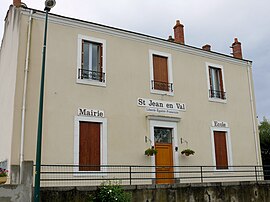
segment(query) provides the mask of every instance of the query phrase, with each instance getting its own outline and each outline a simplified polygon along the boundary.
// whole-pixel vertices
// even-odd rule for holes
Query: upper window
[[[223,78],[223,68],[220,66],[214,65],[210,64],[212,65],[207,65],[208,78],[209,94],[209,99],[215,101],[219,101],[217,100],[224,101],[226,100],[226,96],[224,83]]]
[[[171,55],[169,54],[159,52],[150,50],[150,64],[151,79],[150,77],[151,85],[150,83],[152,93],[157,93],[164,94],[173,95],[173,87],[172,74]]]
[[[79,35],[78,47],[78,69],[77,82],[80,83],[98,85],[105,85],[106,77],[105,79],[106,74],[105,69],[106,71],[105,60],[105,41],[97,38],[83,36]]]

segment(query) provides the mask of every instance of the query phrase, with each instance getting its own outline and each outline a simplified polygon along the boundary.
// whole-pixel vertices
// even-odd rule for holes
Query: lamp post
[[[42,66],[41,73],[40,94],[39,105],[38,126],[37,135],[36,156],[36,160],[35,179],[34,200],[35,202],[39,202],[40,200],[40,180],[41,160],[41,156],[42,136],[42,132],[43,112],[43,105],[44,89],[45,71],[46,51],[47,34],[48,16],[49,11],[54,7],[56,3],[55,0],[46,0],[45,3],[45,9],[44,9],[46,13],[45,22],[44,38],[43,49]]]

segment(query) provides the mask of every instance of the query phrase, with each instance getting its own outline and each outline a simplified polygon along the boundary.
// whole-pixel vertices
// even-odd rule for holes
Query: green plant
[[[115,181],[114,182],[110,181],[105,181],[107,182],[103,182],[101,185],[91,197],[90,195],[90,201],[97,202],[115,202],[113,201],[122,202],[130,202],[131,200],[131,194],[124,191],[119,182]]]
[[[185,150],[181,151],[181,154],[183,154],[187,156],[192,155],[194,155],[195,151],[194,151],[190,149],[183,149]]]
[[[151,148],[149,148],[145,150],[145,155],[150,156],[156,155],[158,151],[153,147]]]
[[[8,175],[8,170],[0,168],[0,177],[7,177]]]

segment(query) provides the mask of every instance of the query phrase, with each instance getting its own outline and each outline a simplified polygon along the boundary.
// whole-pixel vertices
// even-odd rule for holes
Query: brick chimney
[[[174,42],[174,40],[171,35],[168,37],[168,41],[173,42]]]
[[[21,5],[21,0],[13,0],[13,5],[16,7],[20,7]]]
[[[211,51],[211,46],[209,44],[205,44],[207,45],[202,46],[202,49],[207,51]]]
[[[174,42],[181,44],[184,44],[184,25],[180,24],[180,21],[178,20],[177,19],[176,24],[173,29],[174,29],[174,39],[175,37]]]
[[[242,59],[242,53],[241,44],[236,37],[235,39],[234,37],[234,42],[231,47],[233,51],[233,57],[240,59]]]

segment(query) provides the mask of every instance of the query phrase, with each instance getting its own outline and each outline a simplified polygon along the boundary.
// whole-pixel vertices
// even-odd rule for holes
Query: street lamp
[[[56,2],[55,0],[46,0],[45,3],[45,8],[44,10],[46,11],[45,24],[44,36],[43,51],[42,63],[41,76],[40,92],[39,107],[38,125],[37,136],[36,156],[36,161],[35,178],[34,202],[39,202],[40,200],[40,177],[41,157],[42,135],[42,131],[43,113],[43,107],[44,87],[45,69],[46,51],[47,31],[48,18],[48,14],[51,9],[55,6]]]

